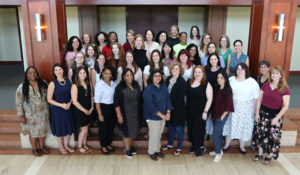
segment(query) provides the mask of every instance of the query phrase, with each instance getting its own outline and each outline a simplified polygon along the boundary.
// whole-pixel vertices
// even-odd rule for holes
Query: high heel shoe
[[[241,150],[241,147],[240,149],[240,153],[244,155],[248,152]]]
[[[69,153],[67,152],[69,151],[65,150],[58,149],[61,154],[63,155],[67,155]]]
[[[230,146],[226,147],[228,148],[222,148],[223,152],[226,152],[229,148],[230,150]]]

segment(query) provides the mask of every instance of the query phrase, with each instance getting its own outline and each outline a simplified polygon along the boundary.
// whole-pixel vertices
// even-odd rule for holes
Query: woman
[[[153,41],[155,37],[154,31],[150,29],[147,29],[145,32],[145,36],[146,40],[144,44],[145,46],[145,50],[150,52],[151,54],[152,52],[152,51],[157,49],[160,50],[160,47],[158,43]]]
[[[208,58],[209,54],[216,53],[218,55],[219,55],[218,52],[216,44],[213,42],[209,42],[206,48],[207,48],[206,55],[202,57],[201,58],[201,65],[205,67],[208,63]],[[219,56],[220,64],[223,69],[225,67],[225,63],[223,57]]]
[[[161,51],[162,57],[162,61],[164,66],[170,67],[171,65],[175,60],[173,54],[173,52],[174,54],[173,49],[170,43],[169,42],[165,42],[162,46],[162,53]]]
[[[160,48],[159,50],[162,52],[163,45],[166,41],[167,43],[168,38],[168,35],[166,31],[162,31],[158,32],[158,33],[155,41],[159,44]]]
[[[135,33],[134,31],[130,29],[130,31],[129,29],[126,33],[126,37],[127,39],[125,44],[124,42],[123,49],[125,53],[127,50],[133,50],[134,48],[134,39]]]
[[[118,71],[117,80],[118,83],[121,82],[122,78],[123,70],[127,69],[127,68],[131,69],[134,73],[134,79],[137,83],[138,82],[140,88],[143,89],[143,75],[141,70],[135,62],[134,59],[133,51],[131,50],[130,50],[125,53],[125,58],[122,66],[118,68],[117,73]]]
[[[167,150],[173,148],[173,147],[174,138],[177,132],[178,136],[178,141],[176,150],[174,153],[175,156],[179,156],[181,154],[182,150],[182,146],[184,139],[184,127],[186,116],[185,96],[186,88],[186,82],[182,77],[184,71],[182,67],[179,62],[178,64],[177,62],[172,64],[171,69],[171,76],[168,77],[166,83],[167,88],[168,86],[168,91],[170,95],[171,102],[173,106],[173,110],[171,110],[171,117],[169,122],[168,123],[169,133],[167,146],[163,148],[163,150]]]
[[[118,67],[122,66],[123,63],[124,53],[123,49],[121,44],[117,42],[116,42],[112,44],[111,55],[110,59],[109,57],[108,60],[109,64],[113,66],[116,69],[118,69]]]
[[[190,44],[195,44],[197,47],[197,49],[200,45],[200,37],[201,39],[200,31],[198,26],[195,25],[191,27],[190,33],[190,37],[187,42]]]
[[[72,85],[70,79],[66,77],[63,67],[59,64],[54,64],[53,69],[53,81],[49,83],[47,94],[47,100],[52,106],[51,110],[51,114],[52,134],[57,137],[59,145],[59,149],[60,153],[64,155],[70,152],[70,153],[74,152],[74,149],[70,148],[69,145],[70,136],[75,132],[75,124],[71,108],[71,87]]]
[[[240,145],[240,152],[244,155],[246,154],[245,143],[251,139],[253,131],[254,121],[255,103],[258,97],[259,93],[259,86],[257,82],[252,78],[250,76],[249,70],[248,66],[244,63],[239,63],[236,68],[235,75],[229,78],[231,89],[232,87],[234,107],[234,112],[230,113],[228,120],[225,125],[223,133],[226,137],[226,141],[222,151],[225,151],[229,149],[231,140],[234,139],[239,139]]]
[[[219,55],[223,57],[225,65],[224,69],[226,70],[227,66],[228,57],[232,52],[231,48],[230,47],[230,41],[228,36],[226,35],[222,35],[219,40],[219,46],[218,51]]]
[[[107,61],[105,55],[103,53],[99,53],[99,54],[95,62],[94,69],[91,70],[91,82],[93,87],[95,87],[95,86],[100,80],[101,73],[103,69],[107,64]]]
[[[276,66],[271,69],[270,74],[270,81],[264,84],[260,92],[257,102],[257,106],[255,118],[256,123],[255,124],[254,137],[253,135],[252,145],[257,146],[259,150],[258,154],[253,158],[254,162],[262,159],[263,153],[267,153],[266,154],[263,164],[268,164],[271,162],[272,158],[277,159],[279,155],[280,141],[282,133],[282,118],[285,113],[288,109],[290,101],[290,91],[286,81],[284,72],[281,67]]]
[[[90,79],[90,69],[85,63],[85,57],[83,53],[81,52],[77,52],[79,53],[76,53],[74,62],[72,66],[72,70],[71,68],[68,72],[68,76],[73,82],[75,77],[76,76],[74,76],[77,68],[81,66],[83,66],[85,69],[87,73],[88,79],[89,81]]]
[[[189,44],[186,49],[189,51],[190,56],[189,60],[195,65],[201,65],[199,54],[198,50],[198,46],[194,44]]]
[[[116,116],[115,117],[115,112],[113,104],[113,99],[116,86],[117,85],[115,81],[116,78],[114,68],[111,66],[105,66],[102,71],[101,75],[101,79],[99,83],[96,84],[95,89],[95,93],[94,101],[96,104],[96,108],[98,113],[99,125],[99,139],[101,147],[100,149],[103,154],[105,155],[109,155],[110,153],[115,151],[115,148],[111,146]]]
[[[70,60],[74,60],[75,56],[75,54],[82,50],[82,44],[80,39],[76,36],[72,36],[69,40],[67,46],[67,52],[65,56],[65,59],[67,63]]]
[[[101,31],[99,32],[95,35],[95,40],[97,48],[98,53],[101,53],[104,46],[106,46],[107,42],[107,38],[108,38],[106,33]]]
[[[189,60],[189,52],[185,49],[184,49],[179,52],[177,61],[181,64],[184,70],[184,72],[182,76],[186,81],[191,78],[192,78],[192,73],[194,66]]]
[[[143,74],[144,83],[144,87],[148,86],[147,85],[147,80],[151,72],[155,69],[159,69],[163,74],[163,78],[164,80],[170,75],[169,70],[167,66],[163,66],[162,60],[161,57],[160,51],[156,49],[151,53],[151,57],[150,64],[146,66],[145,67]]]
[[[208,33],[204,33],[201,40],[199,50],[199,54],[200,58],[204,57],[207,53],[207,46],[209,42],[211,42],[212,39],[210,34]]]
[[[187,33],[185,32],[181,32],[179,36],[180,41],[181,42],[173,46],[173,50],[174,50],[175,57],[178,57],[179,52],[183,49],[186,49],[187,45],[188,47],[187,38]]]
[[[85,63],[88,67],[88,68],[92,69],[94,68],[95,60],[97,56],[97,50],[94,44],[88,44],[86,47],[85,59]]]
[[[227,67],[226,71],[229,76],[230,77],[234,75],[236,67],[239,63],[245,63],[249,68],[249,57],[247,55],[243,54],[242,49],[243,44],[241,40],[235,40],[233,46],[234,44],[234,52],[232,53],[228,56]]]
[[[186,96],[187,96],[186,102],[187,110],[188,137],[190,142],[192,143],[192,147],[189,153],[195,153],[196,157],[201,157],[206,150],[205,145],[204,147],[205,128],[207,117],[208,112],[210,108],[213,98],[213,90],[210,84],[207,80],[205,70],[203,66],[198,65],[193,69],[192,78],[187,84]]]
[[[228,77],[225,71],[224,71],[217,73],[217,83],[214,90],[214,97],[212,105],[211,116],[212,116],[213,128],[214,126],[212,137],[214,145],[214,151],[210,152],[210,155],[215,156],[214,161],[215,163],[219,162],[222,158],[223,150],[222,152],[223,138],[223,129],[228,117],[228,113],[230,112],[234,112],[233,103],[233,99],[232,90],[229,83]]]
[[[82,52],[85,54],[87,49],[87,46],[92,43],[91,36],[90,34],[86,33],[84,35],[83,33],[82,40],[82,45],[83,43],[81,51]]]
[[[136,63],[140,68],[143,72],[145,66],[149,64],[148,63],[150,59],[150,52],[145,50],[144,38],[143,37],[141,34],[137,34],[135,37],[135,49],[133,50],[134,60]]]
[[[144,119],[148,122],[149,133],[148,154],[152,160],[156,161],[159,159],[156,157],[164,158],[164,154],[160,150],[161,146],[160,142],[162,133],[165,125],[165,121],[170,119],[170,111],[173,110],[167,87],[164,85],[163,81],[162,72],[156,68],[150,75],[148,82],[149,85],[146,87],[143,93],[144,105],[143,104],[144,114]]]
[[[72,102],[75,107],[73,109],[76,122],[77,126],[77,128],[80,128],[80,132],[78,138],[78,151],[82,153],[86,153],[91,152],[91,149],[87,146],[87,142],[88,130],[89,126],[94,120],[93,121],[93,116],[91,115],[94,109],[93,104],[93,98],[92,89],[87,77],[87,73],[84,67],[80,67],[76,70],[75,75],[74,84],[72,85],[71,92]]]
[[[46,95],[47,91],[47,85],[39,76],[37,69],[31,66],[26,69],[24,81],[18,87],[16,93],[16,107],[17,113],[22,123],[22,128],[21,132],[25,135],[29,135],[29,139],[33,150],[32,151],[33,155],[37,156],[41,156],[43,152],[48,155],[49,151],[45,146],[45,140],[49,127],[49,108]]]
[[[177,44],[180,43],[179,36],[179,29],[178,25],[172,25],[170,28],[169,36],[167,41],[170,43],[171,47],[172,47]]]
[[[115,90],[114,99],[114,105],[118,120],[116,132],[123,140],[124,144],[124,152],[127,158],[132,158],[132,155],[137,153],[132,147],[132,140],[138,136],[140,129],[142,121],[141,122],[142,112],[142,108],[141,93],[140,88],[138,84],[134,79],[134,74],[132,70],[128,68],[125,68],[122,73],[122,80]]]
[[[116,32],[113,31],[109,33],[108,36],[108,40],[106,44],[102,49],[102,54],[103,52],[108,59],[111,55],[111,51],[112,47],[111,47],[114,42],[118,42],[118,37]]]
[[[269,77],[270,73],[269,75],[270,66],[270,62],[266,60],[263,60],[259,62],[260,75],[257,77],[257,81],[261,89],[263,85],[268,82],[270,75]]]

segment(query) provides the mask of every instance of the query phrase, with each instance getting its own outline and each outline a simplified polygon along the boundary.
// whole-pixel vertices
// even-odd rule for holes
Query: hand
[[[168,122],[170,119],[170,114],[169,111],[166,115],[166,118],[165,118]]]
[[[118,118],[118,123],[121,124],[123,123],[123,118],[124,117],[120,116]]]
[[[68,110],[70,107],[71,106],[65,103],[62,103],[61,107],[66,110]]]
[[[104,118],[102,114],[100,115],[99,116],[99,120],[100,122],[104,122]]]
[[[89,111],[89,115],[91,115],[94,109],[93,106]]]
[[[259,114],[256,114],[255,117],[255,121],[258,123],[260,120],[260,118]]]
[[[85,115],[90,115],[89,110],[84,109],[84,111],[83,111]]]
[[[162,114],[161,113],[161,118],[164,120],[166,120],[166,115]]]
[[[20,116],[20,119],[23,124],[26,124],[27,122],[26,118],[24,116]]]
[[[203,112],[202,117],[203,120],[207,120],[207,113]]]
[[[222,116],[221,119],[221,121],[223,121],[225,117],[226,116]]]
[[[272,125],[276,125],[278,123],[279,119],[276,117],[272,119],[271,124]]]

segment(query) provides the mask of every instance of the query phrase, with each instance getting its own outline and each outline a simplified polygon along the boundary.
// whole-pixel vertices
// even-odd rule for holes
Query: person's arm
[[[137,78],[137,82],[138,82],[140,89],[141,92],[143,89],[143,76],[142,72],[140,68],[138,68],[138,70],[136,74]]]
[[[167,111],[165,116],[165,120],[170,120],[170,114],[172,109],[173,111],[173,108],[170,97],[168,91],[167,87],[166,86],[165,91],[167,95]]]
[[[229,54],[228,56],[227,63],[226,72],[229,76],[230,71],[229,67],[231,58],[231,54]]]
[[[249,57],[247,55],[246,64],[248,67],[249,68],[250,68],[249,65]]]
[[[147,49],[146,55],[148,59],[149,64],[151,59],[151,54]]]
[[[260,119],[259,112],[262,101],[263,93],[264,93],[263,90],[260,90],[259,96],[258,97],[256,101],[255,110],[255,121],[258,122],[259,122]]]
[[[285,95],[282,97],[283,101],[283,105],[280,111],[272,121],[272,125],[276,125],[278,122],[278,120],[282,118],[282,117],[288,109],[289,107],[290,99],[290,95]]]
[[[149,75],[150,74],[145,74],[144,72],[143,76],[144,86],[145,88],[147,86],[147,82]]]
[[[120,90],[119,86],[115,89],[114,100],[114,105],[116,113],[118,120],[118,121],[121,125],[123,122],[123,117],[122,115],[120,105],[121,107],[121,88]]]
[[[90,81],[91,79],[92,90],[94,90],[96,83],[96,73],[95,69],[92,69],[91,72],[91,77]]]
[[[100,122],[104,122],[104,118],[101,110],[100,101],[102,93],[101,88],[102,87],[98,85],[98,82],[96,88],[95,86],[94,101],[96,105],[96,109],[98,114],[98,118]]]
[[[78,101],[78,89],[76,85],[74,84],[73,83],[71,90],[71,96],[74,106],[85,114],[88,115],[89,115],[89,110],[84,108]]]
[[[48,87],[47,92],[47,99],[48,103],[49,103],[56,106],[60,107],[66,110],[70,108],[70,104],[69,106],[67,103],[63,103],[55,102],[57,101],[53,100],[53,96],[55,87],[53,82],[51,82]]]
[[[119,67],[117,71],[117,81],[116,81],[118,85],[122,79],[122,67]]]
[[[223,112],[223,114],[221,116],[221,120],[222,120],[227,116],[229,112],[227,111]]]
[[[22,91],[22,85],[20,85],[17,90],[16,93],[16,107],[17,115],[18,115],[20,119],[23,124],[27,124],[25,123],[27,122],[25,117],[24,114],[24,110],[23,105],[24,99]]]
[[[207,119],[207,114],[209,110],[212,103],[213,97],[213,90],[210,84],[210,83],[207,84],[206,93],[207,101],[205,106],[204,111],[202,115],[202,119],[205,120]]]

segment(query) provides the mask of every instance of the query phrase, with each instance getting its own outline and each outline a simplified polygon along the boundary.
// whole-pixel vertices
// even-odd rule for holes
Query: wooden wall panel
[[[212,38],[212,42],[213,40],[218,46],[219,39],[221,35],[226,33],[227,12],[227,7],[221,6],[210,6],[208,9],[208,19],[207,28],[207,32],[211,34]]]
[[[99,15],[99,7],[97,6],[79,6],[78,10],[79,24],[79,29],[80,37],[82,37],[84,33],[88,33],[91,34],[93,41],[94,36],[99,30],[99,19],[98,21]]]

